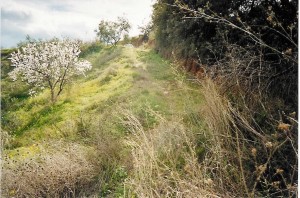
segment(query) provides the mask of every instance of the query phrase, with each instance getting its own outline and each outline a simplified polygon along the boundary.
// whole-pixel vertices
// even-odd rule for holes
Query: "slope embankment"
[[[79,77],[73,80],[66,88],[54,106],[49,103],[49,94],[47,90],[33,97],[27,97],[25,92],[27,87],[20,89],[19,82],[12,82],[6,78],[2,81],[3,98],[7,104],[2,114],[2,135],[4,142],[4,157],[2,194],[8,197],[21,197],[56,196],[71,197],[94,196],[102,197],[109,196],[148,196],[152,197],[165,196],[193,196],[200,192],[205,193],[213,193],[203,189],[212,185],[208,175],[202,174],[197,162],[204,157],[205,152],[203,131],[205,127],[199,113],[204,101],[199,86],[188,80],[186,75],[168,61],[162,59],[159,55],[148,49],[125,47],[104,48],[97,52],[92,52],[86,55],[86,59],[92,63],[93,69],[84,77]]]

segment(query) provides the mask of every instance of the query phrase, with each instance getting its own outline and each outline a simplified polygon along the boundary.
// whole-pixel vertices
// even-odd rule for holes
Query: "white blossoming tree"
[[[11,58],[12,66],[15,66],[14,70],[9,73],[10,77],[14,80],[20,79],[26,82],[33,87],[30,92],[31,95],[40,90],[45,88],[49,88],[51,93],[51,102],[54,104],[66,85],[72,76],[76,75],[85,74],[85,72],[91,69],[91,63],[85,60],[79,60],[78,57],[80,53],[79,42],[66,39],[62,41],[50,41],[46,42],[30,43],[26,46],[11,54]]]

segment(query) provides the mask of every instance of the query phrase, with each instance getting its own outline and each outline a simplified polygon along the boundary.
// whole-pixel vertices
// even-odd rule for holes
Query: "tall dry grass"
[[[142,125],[135,115],[128,111],[123,111],[127,127],[131,130],[132,136],[127,142],[132,149],[133,167],[132,173],[126,183],[126,185],[132,191],[127,194],[133,194],[139,197],[218,197],[221,195],[215,190],[216,184],[210,173],[199,162],[196,149],[196,134],[194,134],[185,127],[180,118],[175,118],[171,121],[167,121],[160,115],[156,114],[160,119],[160,124],[151,130],[145,131]]]
[[[205,104],[201,110],[207,129],[203,135],[207,136],[207,147],[209,150],[204,163],[207,169],[210,169],[220,191],[225,192],[229,191],[238,196],[249,195],[248,188],[247,189],[246,178],[243,169],[242,156],[243,158],[245,148],[241,141],[244,137],[240,134],[234,124],[234,119],[232,115],[229,101],[221,95],[217,87],[213,81],[207,79],[202,82],[202,91],[205,98]]]
[[[209,150],[206,157],[204,166],[211,170],[213,179],[217,184],[219,191],[230,192],[238,197],[256,197],[275,196],[292,197],[297,196],[297,155],[297,141],[293,132],[297,126],[297,121],[290,124],[283,123],[283,119],[274,124],[270,130],[267,130],[255,122],[254,113],[249,110],[249,106],[244,105],[244,109],[238,109],[239,105],[233,106],[231,101],[227,100],[225,95],[221,95],[223,87],[219,86],[210,79],[201,80],[202,90],[206,103],[202,109],[202,114],[207,126],[207,129],[204,135],[208,136],[207,146]]]
[[[293,126],[281,124],[271,136],[267,131],[263,133],[249,120],[249,114],[240,113],[239,109],[233,106],[231,101],[227,99],[218,85],[210,79],[203,79],[201,83],[201,88],[205,101],[198,112],[203,126],[195,131],[194,121],[192,117],[183,119],[180,115],[174,116],[172,120],[168,120],[156,112],[149,110],[160,122],[152,129],[146,130],[137,117],[131,111],[122,110],[124,123],[131,135],[127,142],[131,149],[133,167],[131,173],[125,183],[126,189],[129,189],[128,195],[135,195],[139,197],[259,197],[274,196],[293,197],[297,196],[297,185],[295,178],[297,172],[296,161],[283,161],[288,158],[293,159],[297,154],[297,147],[289,134]],[[291,152],[289,157],[285,155],[287,150]]]

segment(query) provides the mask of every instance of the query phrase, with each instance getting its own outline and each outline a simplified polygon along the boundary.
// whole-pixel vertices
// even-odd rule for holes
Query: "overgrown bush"
[[[88,158],[88,152],[93,152],[93,150],[85,148],[77,144],[56,143],[52,142],[51,145],[34,145],[30,147],[28,151],[22,151],[22,149],[17,149],[15,154],[13,156],[8,154],[4,156],[3,173],[2,183],[1,187],[3,192],[3,196],[8,197],[74,197],[80,195],[85,187],[90,185],[97,173],[94,166]]]
[[[212,78],[214,82],[204,80],[199,83],[204,87],[203,91],[208,105],[203,114],[208,126],[208,134],[212,134],[211,142],[217,146],[210,154],[213,160],[207,168],[211,168],[215,178],[220,178],[217,183],[221,191],[230,192],[239,196],[295,196],[297,181],[297,150],[298,146],[297,139],[298,75],[298,36],[297,1],[239,1],[212,1],[206,0],[184,1],[160,0],[154,6],[154,26],[156,30],[157,50],[164,55],[185,62],[185,66],[202,78]]]
[[[92,42],[88,43],[88,42],[86,43],[82,43],[80,46],[81,51],[80,56],[82,58],[84,58],[90,54],[95,53],[96,53],[100,52],[103,48],[104,47],[102,43],[98,42]]]
[[[251,54],[258,58],[260,63],[255,62],[251,62],[251,68],[246,68],[251,72],[246,74],[250,76],[252,72],[267,74],[269,76],[262,76],[258,79],[253,78],[248,81],[257,85],[259,80],[267,77],[269,81],[267,87],[268,97],[279,97],[284,101],[285,105],[297,108],[297,75],[298,71],[297,54],[298,45],[297,12],[297,1],[270,1],[266,2],[256,1],[249,2],[244,0],[236,1],[216,1],[202,0],[188,1],[160,0],[154,6],[153,21],[156,32],[156,47],[159,52],[169,57],[174,56],[178,59],[193,59],[198,62],[196,70],[199,70],[202,65],[207,65],[208,68],[216,64],[220,65],[218,69],[229,70],[228,65],[219,64],[220,61],[226,59],[226,54],[230,54],[232,49],[230,46],[235,45],[245,50],[250,50]]]
[[[287,115],[282,115],[282,120],[271,119],[270,115],[265,115],[263,124],[256,123],[253,110],[243,104],[242,106],[232,106],[232,102],[226,99],[226,95],[221,95],[222,89],[209,79],[201,83],[204,95],[206,99],[206,106],[201,110],[208,128],[205,133],[211,136],[211,145],[207,145],[211,149],[210,156],[216,160],[206,168],[214,170],[214,177],[219,178],[219,187],[223,188],[223,191],[228,191],[240,196],[245,196],[250,197],[261,196],[265,197],[270,195],[275,196],[292,197],[297,195],[297,166],[298,162],[297,157],[297,122],[291,117]]]

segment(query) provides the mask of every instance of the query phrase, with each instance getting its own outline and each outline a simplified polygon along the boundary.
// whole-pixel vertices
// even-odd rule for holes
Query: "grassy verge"
[[[26,88],[19,89],[20,82],[12,82],[7,78],[1,82],[5,95],[2,101],[7,101],[7,105],[3,107],[2,122],[2,135],[5,142],[4,147],[4,168],[2,181],[7,181],[2,185],[3,195],[8,197],[23,196],[35,197],[40,196],[62,196],[67,197],[82,196],[90,194],[103,195],[114,191],[114,186],[122,180],[124,176],[118,176],[123,163],[122,155],[127,151],[122,148],[120,139],[123,133],[118,130],[117,121],[110,122],[117,119],[112,107],[117,101],[119,96],[126,93],[133,85],[132,71],[121,63],[124,48],[116,49],[98,49],[84,54],[85,58],[92,62],[94,68],[85,77],[77,77],[66,88],[56,104],[52,106],[49,100],[49,91],[45,91],[32,98],[28,97]]]
[[[148,182],[159,182],[169,167],[177,177],[164,182],[165,189],[161,195],[169,196],[168,185],[172,186],[184,196],[195,195],[205,184],[195,184],[200,178],[209,181],[209,176],[198,173],[190,178],[184,176],[189,169],[199,170],[196,161],[202,159],[205,152],[203,147],[204,139],[198,135],[203,125],[198,112],[203,104],[203,97],[199,89],[192,83],[187,81],[186,76],[180,72],[173,66],[151,50],[121,47],[113,48],[98,48],[93,46],[83,56],[93,64],[93,69],[84,77],[78,77],[65,89],[58,102],[53,106],[49,105],[49,94],[47,90],[32,98],[27,97],[15,99],[12,106],[7,106],[3,115],[2,125],[6,135],[4,155],[5,159],[3,176],[7,182],[3,186],[3,192],[7,197],[22,196],[57,196],[72,197],[91,196],[102,197],[111,196],[115,197],[140,196],[145,192],[140,190],[142,180],[136,178],[136,174],[142,174],[137,156],[137,152],[146,152],[146,142],[150,141],[152,145],[151,149],[158,153],[153,163],[160,164],[159,171],[155,174],[163,174]],[[181,192],[188,186],[198,189],[188,194]],[[7,91],[8,96],[12,96],[7,86],[12,86],[8,79],[3,85]],[[138,145],[143,150],[138,151],[134,145]],[[135,124],[141,128],[138,132],[135,128]],[[200,177],[192,183],[191,178]],[[145,173],[144,177],[148,177],[150,173]],[[145,135],[147,139],[139,139]],[[156,148],[156,144],[162,145]],[[186,181],[186,185],[180,184]],[[175,195],[173,191],[170,195]]]

